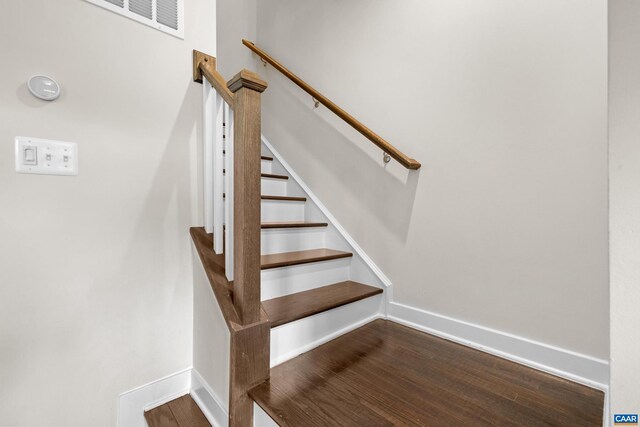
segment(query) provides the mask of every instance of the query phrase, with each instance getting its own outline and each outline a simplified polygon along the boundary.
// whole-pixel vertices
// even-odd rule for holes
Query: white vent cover
[[[85,0],[91,3],[152,27],[180,38],[184,38],[183,19],[183,0]]]

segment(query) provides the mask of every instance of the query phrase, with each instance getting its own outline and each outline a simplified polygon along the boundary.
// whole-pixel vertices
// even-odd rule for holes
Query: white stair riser
[[[261,220],[264,222],[293,221],[304,221],[305,217],[305,206],[304,202],[282,201],[263,200],[261,204]]]
[[[287,229],[268,229],[262,230],[261,237],[261,254],[269,254],[314,249],[325,247],[325,227],[311,228]]]
[[[291,221],[304,221],[305,216],[303,203],[295,202],[283,202],[263,200],[261,204],[261,222],[268,222]],[[223,203],[227,204],[226,197],[223,202]]]
[[[312,263],[280,268],[263,270],[261,273],[261,299],[266,300],[327,285],[349,280],[349,270],[350,258]]]
[[[261,195],[272,195],[283,196],[287,195],[287,180],[275,179],[265,178],[261,178]]]
[[[263,160],[261,160],[261,172],[264,173],[272,173],[272,167],[273,161]]]
[[[381,294],[353,303],[271,329],[271,365],[279,364],[300,354],[318,346],[325,342],[360,326],[376,317],[381,316],[383,300]]]

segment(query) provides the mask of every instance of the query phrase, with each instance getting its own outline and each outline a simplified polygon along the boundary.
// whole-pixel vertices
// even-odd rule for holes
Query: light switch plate
[[[78,151],[76,143],[50,140],[19,136],[15,138],[15,153],[16,171],[20,173],[56,175],[78,175]]]

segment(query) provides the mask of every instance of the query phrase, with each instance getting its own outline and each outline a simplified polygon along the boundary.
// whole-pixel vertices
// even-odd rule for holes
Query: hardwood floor
[[[600,426],[602,422],[604,394],[599,391],[457,344],[384,320],[378,320],[271,369],[271,379],[249,391],[251,396],[280,426],[489,426]]]
[[[145,418],[149,427],[212,427],[200,409],[193,400],[190,395],[186,395],[164,404],[158,407],[145,412]]]

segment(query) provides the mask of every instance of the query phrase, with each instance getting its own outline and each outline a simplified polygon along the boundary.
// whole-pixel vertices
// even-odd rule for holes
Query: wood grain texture
[[[263,306],[271,322],[271,327],[275,327],[326,311],[382,293],[382,289],[351,281],[346,281],[330,285],[263,301]]]
[[[277,179],[288,180],[289,178],[289,177],[285,175],[273,174],[266,173],[262,173],[261,176],[263,178]]]
[[[317,222],[295,221],[283,221],[281,222],[264,222],[260,225],[262,229],[272,229],[295,228],[308,228],[325,227],[329,224],[325,222]]]
[[[212,234],[207,234],[203,227],[194,227],[189,230],[196,249],[212,288],[214,295],[229,329],[231,331],[230,323],[240,323],[240,318],[233,303],[233,284],[226,279],[225,272],[225,259],[224,254],[215,254],[213,251],[213,238]]]
[[[255,386],[268,380],[270,372],[269,366],[270,358],[270,324],[265,312],[261,310],[261,319],[258,323],[247,325],[232,324],[231,343],[229,412],[229,427],[253,427],[253,400],[248,396],[248,391]]]
[[[283,196],[265,195],[261,195],[261,199],[264,200],[283,201],[302,202],[306,202],[307,198],[305,197],[289,196]]]
[[[222,312],[230,332],[230,372],[229,387],[231,399],[229,405],[230,418],[234,423],[230,422],[230,426],[250,427],[252,423],[253,406],[247,396],[249,388],[268,378],[269,372],[268,368],[270,357],[269,339],[270,323],[265,311],[261,309],[259,322],[245,326],[241,325],[240,318],[233,303],[234,297],[234,284],[227,281],[224,269],[225,259],[223,254],[217,255],[212,250],[213,238],[211,234],[207,234],[203,227],[193,227],[190,232],[219,306]]]
[[[384,320],[378,320],[271,369],[271,380],[250,390],[250,396],[281,426],[489,426],[600,426],[602,422],[604,397],[602,392],[439,338]]]
[[[420,168],[421,164],[414,159],[410,158],[356,119],[307,83],[250,41],[242,39],[242,43],[288,78],[306,92],[359,132],[377,146],[405,167],[409,169],[416,170]]]
[[[144,416],[147,423],[150,427],[180,427],[175,418],[168,405],[166,404],[158,407],[145,412]]]
[[[202,83],[205,77],[213,87],[222,97],[232,110],[234,107],[234,98],[232,93],[228,88],[224,79],[216,69],[216,58],[198,51],[194,49],[193,54],[193,81]]]
[[[261,160],[272,161],[273,161],[273,157],[267,156],[261,156]],[[223,150],[223,155],[226,154],[226,150]]]
[[[168,402],[169,407],[180,427],[211,427],[211,425],[190,395],[186,395],[178,399]]]
[[[261,94],[266,88],[266,84],[253,72],[242,70],[228,82],[229,89],[234,93],[234,177],[234,236],[234,304],[243,324],[248,325],[259,321],[261,308],[260,295],[260,257],[261,177],[260,173],[261,167]]]
[[[266,269],[284,267],[309,263],[314,262],[325,261],[342,258],[352,257],[353,253],[324,248],[316,249],[290,252],[264,255],[261,256],[261,269]]]
[[[307,202],[307,197],[285,196],[261,195],[261,200],[280,201],[302,202]],[[226,194],[223,193],[223,198],[226,198]]]
[[[193,400],[190,395],[186,395],[166,403],[158,407],[145,412],[145,418],[149,427],[211,427],[211,425],[195,402]]]
[[[216,58],[212,56],[196,50],[193,50],[193,56],[192,54],[193,62],[192,64],[193,68],[193,78],[194,82],[203,83],[203,77],[202,72],[200,69],[200,64],[204,62],[210,62],[215,69],[216,65]]]

